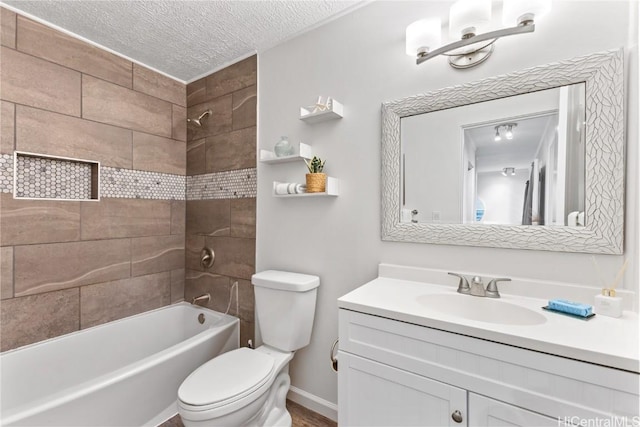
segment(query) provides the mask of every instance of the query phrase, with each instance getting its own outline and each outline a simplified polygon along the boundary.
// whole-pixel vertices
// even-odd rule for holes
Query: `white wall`
[[[451,2],[394,2],[379,1],[370,4],[313,31],[302,35],[259,55],[259,116],[258,135],[260,148],[271,148],[282,134],[312,144],[316,153],[327,159],[326,172],[341,179],[341,195],[334,199],[284,199],[271,197],[272,180],[303,181],[305,164],[258,165],[257,271],[273,268],[316,274],[321,277],[312,344],[298,352],[291,366],[293,385],[328,401],[337,402],[336,375],[331,371],[328,360],[329,347],[337,335],[337,298],[376,277],[377,264],[381,262],[475,272],[488,275],[513,276],[596,285],[590,255],[518,250],[385,242],[380,241],[380,103],[386,101],[598,51],[627,47],[628,91],[627,165],[626,252],[633,262],[624,283],[625,288],[638,289],[638,128],[637,5],[619,1],[555,1],[553,14],[537,25],[536,33],[499,40],[492,59],[473,69],[463,71],[451,69],[442,56],[418,66],[404,52],[404,32],[407,25],[417,19],[436,13],[446,18]],[[345,104],[345,118],[309,126],[298,119],[299,107],[312,103],[320,95],[330,95]],[[597,256],[601,269],[612,277],[624,261],[622,256]]]
[[[502,224],[521,225],[525,192],[525,186],[530,177],[530,169],[516,169],[516,174],[513,176],[509,175],[505,177],[500,171],[493,171],[477,173],[477,192],[478,198],[484,201],[485,211],[482,223],[489,224]]]

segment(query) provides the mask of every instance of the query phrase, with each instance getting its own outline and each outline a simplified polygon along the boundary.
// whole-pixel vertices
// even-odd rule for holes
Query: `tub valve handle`
[[[200,256],[201,258],[200,263],[202,268],[208,269],[212,267],[215,259],[215,255],[213,250],[211,248],[205,247],[204,247],[201,252]]]

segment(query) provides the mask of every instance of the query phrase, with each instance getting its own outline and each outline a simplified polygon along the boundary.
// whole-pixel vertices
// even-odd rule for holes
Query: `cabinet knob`
[[[463,420],[462,414],[459,410],[455,410],[452,414],[452,419],[457,423],[461,423]]]

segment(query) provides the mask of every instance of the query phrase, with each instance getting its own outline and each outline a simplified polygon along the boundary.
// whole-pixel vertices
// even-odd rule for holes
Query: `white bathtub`
[[[16,349],[0,354],[0,426],[151,426],[159,424],[177,413],[177,390],[182,381],[196,368],[212,357],[239,347],[239,322],[237,318],[187,304],[180,303]],[[199,314],[204,314],[205,322],[201,325],[198,320]]]

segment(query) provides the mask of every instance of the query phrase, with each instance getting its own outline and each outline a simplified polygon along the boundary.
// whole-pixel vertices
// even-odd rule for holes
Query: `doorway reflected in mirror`
[[[566,86],[401,118],[404,189],[401,218],[407,218],[406,212],[419,211],[410,218],[419,223],[576,226],[585,226],[585,83]]]

